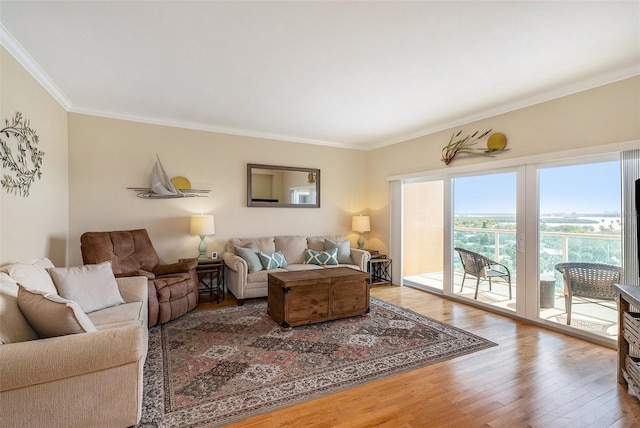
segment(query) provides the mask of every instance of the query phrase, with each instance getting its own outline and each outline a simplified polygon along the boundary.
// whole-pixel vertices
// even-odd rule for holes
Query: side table
[[[392,260],[386,258],[386,255],[381,254],[375,253],[377,254],[372,254],[371,260],[369,261],[370,285],[388,284],[392,285]]]
[[[213,301],[214,296],[217,303],[225,299],[225,294],[224,273],[225,265],[222,258],[209,258],[205,259],[199,259],[196,269],[196,272],[198,279],[199,294],[208,294]],[[191,259],[181,259],[178,261],[185,261]]]

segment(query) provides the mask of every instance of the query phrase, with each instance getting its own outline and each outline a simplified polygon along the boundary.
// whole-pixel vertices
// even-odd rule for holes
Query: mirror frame
[[[257,164],[251,164],[247,164],[247,207],[273,207],[296,208],[320,208],[320,169],[280,166]],[[282,171],[301,172],[306,174],[311,173],[315,174],[316,202],[313,204],[298,204],[275,202],[253,200],[251,192],[252,188],[252,169],[262,169]]]

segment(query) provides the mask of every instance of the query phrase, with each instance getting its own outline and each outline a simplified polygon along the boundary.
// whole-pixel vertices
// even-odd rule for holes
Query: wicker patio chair
[[[476,278],[476,287],[474,299],[477,300],[479,285],[481,280],[488,280],[489,284],[489,290],[491,290],[491,282],[492,278],[500,278],[508,283],[509,295],[509,299],[512,300],[511,277],[509,269],[504,265],[488,258],[480,254],[461,248],[457,247],[453,249],[459,253],[459,255],[463,266],[464,272],[460,291],[462,291],[467,274]]]
[[[563,275],[565,287],[565,306],[567,314],[567,325],[571,324],[571,314],[573,297],[578,297],[588,299],[615,301],[617,296],[613,285],[621,281],[623,270],[621,267],[611,265],[594,263],[567,262],[558,264],[554,268]],[[591,303],[600,304],[591,300],[588,302],[575,302],[578,303]],[[618,310],[615,307],[610,309]],[[600,306],[610,307],[605,305]]]

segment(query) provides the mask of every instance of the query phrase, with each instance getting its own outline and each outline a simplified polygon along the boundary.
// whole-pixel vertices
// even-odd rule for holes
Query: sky
[[[599,163],[539,169],[540,203],[541,214],[556,213],[592,213],[621,212],[620,163],[616,161]],[[509,173],[457,178],[454,182],[454,203],[456,213],[486,213],[515,214],[516,206],[516,172]]]

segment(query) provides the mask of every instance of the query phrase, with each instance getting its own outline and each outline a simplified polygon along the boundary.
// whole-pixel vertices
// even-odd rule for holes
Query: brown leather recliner
[[[194,308],[198,303],[198,281],[196,272],[197,260],[168,264],[160,264],[158,256],[145,229],[104,232],[87,232],[81,235],[81,250],[84,264],[95,264],[111,260],[112,269],[116,277],[136,276],[144,276],[148,277],[149,297],[149,327],[169,321],[183,315]]]

